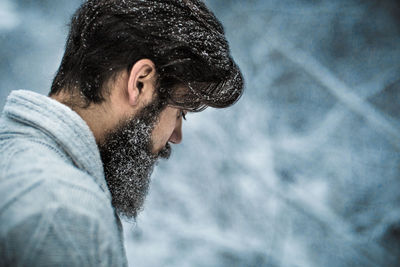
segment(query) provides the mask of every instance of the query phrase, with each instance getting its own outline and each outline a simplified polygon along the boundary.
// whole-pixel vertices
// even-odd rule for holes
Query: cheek
[[[176,122],[176,112],[170,110],[169,111],[168,106],[160,115],[159,121],[156,124],[153,130],[152,134],[153,150],[157,151],[158,150],[162,149],[168,141],[174,130]]]
[[[164,142],[166,142],[169,138],[173,131],[173,127],[171,127],[169,123],[165,123],[165,122],[163,123],[158,123],[153,130],[152,135],[153,141]]]

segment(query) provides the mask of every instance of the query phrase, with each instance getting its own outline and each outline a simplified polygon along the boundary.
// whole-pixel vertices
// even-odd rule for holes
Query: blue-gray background
[[[276,0],[208,0],[208,4],[224,24],[234,57],[243,70],[246,80],[246,91],[242,99],[232,108],[224,110],[207,110],[203,113],[190,115],[184,124],[184,143],[176,147],[169,162],[161,162],[153,175],[152,187],[145,208],[134,225],[125,223],[126,247],[130,266],[396,266],[400,261],[400,57],[400,2],[393,0],[345,0],[341,1],[321,0],[284,1]],[[29,89],[46,94],[62,56],[69,18],[81,0],[0,0],[0,108],[9,92],[15,89]]]

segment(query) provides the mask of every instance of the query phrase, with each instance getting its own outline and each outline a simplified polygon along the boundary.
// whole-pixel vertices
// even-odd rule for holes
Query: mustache
[[[158,152],[157,157],[160,158],[165,159],[169,159],[170,155],[171,155],[172,151],[171,145],[168,143],[167,143],[162,150]]]

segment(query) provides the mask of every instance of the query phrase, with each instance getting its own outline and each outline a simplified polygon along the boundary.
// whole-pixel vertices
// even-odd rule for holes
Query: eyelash
[[[186,119],[186,117],[184,111],[181,111],[178,117],[178,118],[182,117],[185,121]]]

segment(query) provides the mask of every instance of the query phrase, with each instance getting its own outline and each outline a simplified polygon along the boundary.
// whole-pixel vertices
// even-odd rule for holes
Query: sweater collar
[[[84,120],[75,112],[68,107],[51,98],[31,91],[22,90],[18,90],[11,93],[4,108],[4,112],[7,116],[36,128],[43,132],[47,135],[59,145],[73,161],[76,166],[87,173],[92,176],[106,194],[108,198],[111,198],[104,176],[103,166],[98,148],[93,134]]]

